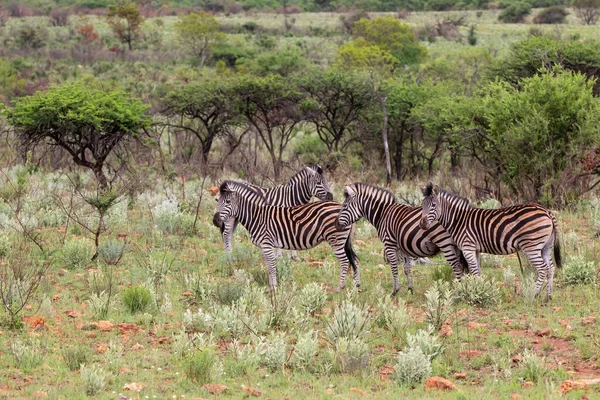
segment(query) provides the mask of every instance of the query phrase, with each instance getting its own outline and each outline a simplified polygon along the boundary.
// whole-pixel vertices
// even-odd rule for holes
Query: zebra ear
[[[320,165],[316,164],[318,165],[315,165],[316,169],[316,172],[320,175],[324,174],[323,173],[323,169]]]
[[[229,183],[227,180],[219,185],[219,192],[221,193],[230,192],[232,191],[229,185]]]
[[[314,175],[316,174],[315,170],[312,168],[307,166],[306,169],[309,173],[309,174]]]
[[[353,188],[350,185],[345,187],[344,194],[349,197],[351,197],[355,195],[356,194]]]
[[[435,196],[438,196],[440,191],[439,187],[438,185],[434,185],[432,191]]]

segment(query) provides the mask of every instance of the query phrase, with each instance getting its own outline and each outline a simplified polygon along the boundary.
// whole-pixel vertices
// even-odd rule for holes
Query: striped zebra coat
[[[350,226],[355,222],[364,217],[377,229],[378,235],[384,246],[384,256],[387,262],[391,264],[394,285],[392,295],[396,295],[399,290],[398,273],[398,262],[402,261],[408,282],[408,289],[412,294],[413,290],[411,270],[416,258],[425,257],[430,257],[442,252],[452,267],[457,279],[461,278],[463,272],[466,268],[466,263],[461,263],[460,253],[448,233],[438,224],[433,224],[427,229],[419,228],[422,209],[396,203],[396,199],[392,193],[386,190],[362,183],[355,183],[346,187],[344,192],[345,200],[337,220],[337,225],[339,229]]]
[[[547,276],[548,281],[547,294],[551,299],[554,274],[554,267],[550,251],[553,247],[556,264],[559,268],[562,264],[557,220],[550,211],[537,204],[527,204],[497,209],[483,209],[473,207],[467,199],[449,193],[430,183],[423,191],[424,198],[421,224],[424,228],[437,221],[443,226],[463,253],[473,274],[480,275],[480,253],[504,255],[522,251],[537,270],[536,295],[540,292]]]
[[[242,183],[227,181],[221,184],[215,217],[215,225],[220,221],[226,221],[230,218],[235,218],[247,229],[250,234],[253,244],[260,248],[263,254],[268,270],[270,288],[273,289],[277,286],[274,248],[301,250],[313,248],[325,240],[332,248],[335,255],[340,263],[341,271],[338,290],[344,286],[348,268],[352,265],[356,287],[360,286],[360,279],[358,267],[358,260],[352,249],[350,235],[351,225],[344,229],[337,229],[335,225],[336,218],[341,208],[341,204],[331,201],[315,202],[294,207],[278,207],[267,205],[261,193],[252,186]]]
[[[323,173],[322,166],[316,165],[315,168],[306,167],[295,174],[286,185],[282,185],[272,188],[265,188],[258,186],[247,184],[263,195],[266,204],[274,206],[285,207],[290,207],[308,203],[313,196],[323,201],[328,200],[333,200],[333,196],[329,189],[327,181]],[[232,240],[238,221],[234,218],[230,218],[225,223],[220,225],[224,245],[224,249],[227,253],[232,251]],[[296,258],[295,250],[291,257]],[[281,256],[281,249],[279,249],[278,256]]]

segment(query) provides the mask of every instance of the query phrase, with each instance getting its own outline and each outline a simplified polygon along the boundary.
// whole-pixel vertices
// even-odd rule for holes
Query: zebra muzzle
[[[427,219],[427,218],[423,217],[425,218],[421,218],[419,225],[421,229],[428,229],[429,227],[429,223]]]
[[[214,214],[213,219],[213,225],[219,228],[222,228],[223,226],[223,222],[220,218],[219,214],[218,212]]]
[[[331,192],[327,192],[326,197],[326,201],[332,201],[334,200],[333,195]]]

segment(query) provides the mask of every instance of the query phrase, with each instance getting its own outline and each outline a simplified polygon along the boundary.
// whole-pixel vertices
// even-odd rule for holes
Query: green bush
[[[569,14],[563,6],[554,6],[542,10],[534,19],[533,22],[536,24],[560,24],[564,23],[567,16]]]
[[[69,370],[74,371],[80,368],[81,364],[86,364],[86,363],[90,357],[90,353],[88,347],[82,344],[75,344],[77,345],[70,346],[63,348],[62,353],[63,358]]]
[[[496,282],[493,278],[484,278],[480,276],[472,275],[467,275],[462,277],[461,281],[456,281],[454,287],[454,293],[457,299],[473,306],[484,307],[494,306],[500,303],[500,290]]]
[[[87,239],[71,239],[64,244],[59,258],[65,268],[70,269],[83,269],[90,262],[93,255],[93,249]]]
[[[144,286],[132,286],[124,290],[123,297],[123,301],[126,307],[132,314],[146,311],[151,305],[153,301],[153,297],[151,291]]]
[[[397,358],[397,362],[394,366],[394,380],[400,385],[412,386],[422,381],[432,374],[431,363],[427,357],[419,347],[411,347],[406,351],[400,352]]]
[[[593,284],[596,280],[596,272],[595,263],[592,261],[586,261],[581,257],[579,257],[566,264],[563,273],[563,277],[566,283],[570,285],[587,284]]]
[[[123,255],[125,248],[125,244],[123,241],[115,240],[110,240],[100,244],[98,249],[98,253],[102,260],[106,263],[110,265],[117,265],[120,261]]]
[[[212,371],[216,361],[216,357],[213,351],[207,349],[194,352],[191,356],[187,357],[184,362],[184,371],[188,379],[201,386],[211,382],[212,378]]]
[[[512,3],[502,11],[498,18],[501,21],[505,23],[519,23],[523,22],[526,16],[530,14],[532,8],[530,4],[526,2],[520,1]]]

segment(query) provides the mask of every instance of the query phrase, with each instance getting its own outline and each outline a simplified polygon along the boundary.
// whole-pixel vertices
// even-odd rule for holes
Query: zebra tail
[[[351,235],[348,235],[345,245],[344,249],[347,257],[351,265],[354,272],[358,271],[358,267],[356,262],[358,259],[358,257],[354,251],[352,247],[351,239]]]
[[[557,222],[554,216],[552,216],[552,220],[554,229],[554,244],[553,249],[556,266],[558,268],[562,268],[562,259],[560,242]]]

